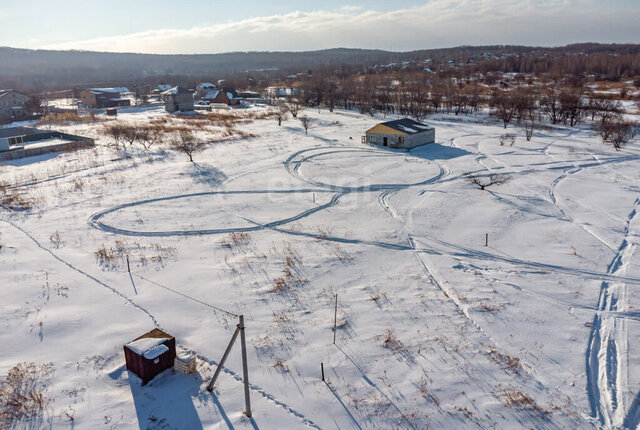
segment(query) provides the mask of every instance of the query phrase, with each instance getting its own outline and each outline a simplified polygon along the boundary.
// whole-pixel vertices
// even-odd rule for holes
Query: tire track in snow
[[[592,414],[605,428],[617,428],[634,421],[634,429],[637,424],[637,417],[625,417],[626,400],[628,381],[628,335],[627,320],[617,319],[605,313],[595,313],[586,354],[587,390]],[[636,239],[640,233],[640,198],[635,201],[632,211],[628,216],[625,235],[616,255],[606,271],[611,274],[625,273],[629,266],[631,259],[638,244]],[[613,311],[627,312],[629,303],[628,290],[626,283],[602,281],[597,309],[604,312]]]

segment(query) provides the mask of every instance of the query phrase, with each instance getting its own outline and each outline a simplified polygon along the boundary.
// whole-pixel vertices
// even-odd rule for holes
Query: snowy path
[[[625,412],[628,405],[627,393],[628,375],[627,369],[628,329],[626,320],[616,318],[608,313],[627,312],[629,304],[628,289],[626,283],[603,281],[601,287],[597,309],[603,313],[595,313],[586,354],[587,376],[587,387],[593,416],[599,419],[600,423],[607,428],[617,428],[630,423],[625,418]],[[637,199],[629,215],[625,229],[625,236],[615,257],[607,269],[608,274],[624,274],[628,268],[637,246],[640,233],[640,199]],[[637,426],[636,421],[631,427]]]

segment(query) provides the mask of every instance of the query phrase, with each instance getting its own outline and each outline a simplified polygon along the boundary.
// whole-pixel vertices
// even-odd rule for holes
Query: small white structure
[[[376,144],[393,148],[410,149],[418,146],[435,143],[435,128],[425,124],[406,118],[402,119],[381,123],[373,127],[365,132],[365,136],[362,136],[362,143]]]

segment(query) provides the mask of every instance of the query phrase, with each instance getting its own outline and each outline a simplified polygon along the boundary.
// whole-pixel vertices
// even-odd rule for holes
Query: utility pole
[[[245,335],[244,316],[240,314],[238,328],[240,329],[241,345],[242,353],[243,375],[244,382],[245,402],[246,409],[245,410],[245,414],[248,418],[252,416],[252,411],[251,411],[249,386],[248,371],[246,344]]]

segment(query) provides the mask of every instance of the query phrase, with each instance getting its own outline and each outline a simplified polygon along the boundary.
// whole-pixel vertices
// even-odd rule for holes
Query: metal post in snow
[[[485,246],[488,246],[488,233],[486,233],[485,238]]]
[[[325,381],[324,368],[322,361],[321,363],[321,377],[323,382]]]
[[[127,254],[126,258],[128,273],[131,273],[130,268],[129,257]]]

